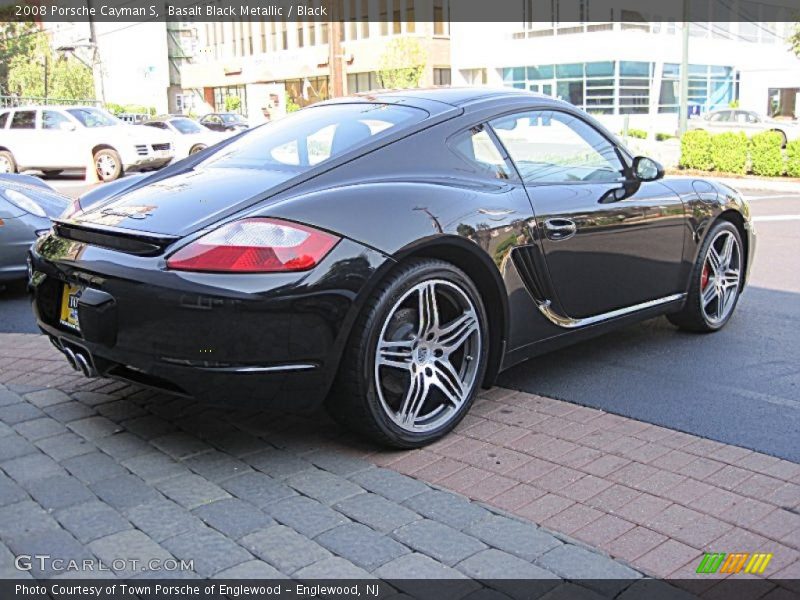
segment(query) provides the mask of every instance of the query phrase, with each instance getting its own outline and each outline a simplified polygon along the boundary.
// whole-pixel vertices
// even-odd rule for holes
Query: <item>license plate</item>
[[[83,286],[72,284],[64,284],[61,303],[60,324],[61,324],[74,330],[80,332],[80,327],[78,315],[78,301],[84,289]]]

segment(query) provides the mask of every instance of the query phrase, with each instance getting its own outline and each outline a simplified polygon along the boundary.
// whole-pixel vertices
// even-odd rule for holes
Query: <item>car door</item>
[[[84,166],[84,164],[79,164],[77,160],[80,153],[76,152],[76,125],[67,115],[60,111],[51,109],[41,109],[37,125],[37,134],[41,144],[37,167],[58,169]]]
[[[707,124],[709,130],[713,133],[717,133],[727,131],[735,131],[735,125],[732,121],[732,111],[722,110],[710,114]]]
[[[762,121],[756,113],[749,111],[735,111],[735,118],[741,131],[745,132],[749,136],[751,136],[769,129],[769,125]]]
[[[216,115],[209,115],[200,120],[200,122],[207,127],[215,131],[224,131],[224,125],[220,117]]]
[[[36,122],[36,110],[22,109],[17,109],[11,115],[8,128],[4,133],[4,143],[12,153],[18,166],[23,168],[36,166],[37,153],[38,147],[35,128]]]
[[[634,179],[621,152],[609,138],[576,113],[549,109],[523,112],[501,117],[490,123],[520,173],[535,213],[536,235],[545,257],[551,285],[561,309],[560,316],[571,319],[583,319],[667,297],[681,291],[679,276],[683,250],[684,210],[680,197],[660,182],[642,182]]]

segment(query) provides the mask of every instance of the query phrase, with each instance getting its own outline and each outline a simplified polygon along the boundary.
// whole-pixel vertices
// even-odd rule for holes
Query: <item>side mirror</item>
[[[63,131],[75,131],[76,127],[74,123],[64,121],[59,124],[59,129]]]
[[[655,181],[664,177],[665,173],[663,166],[656,161],[650,158],[642,156],[637,156],[633,161],[633,166],[632,168],[634,176],[640,181],[645,182]]]

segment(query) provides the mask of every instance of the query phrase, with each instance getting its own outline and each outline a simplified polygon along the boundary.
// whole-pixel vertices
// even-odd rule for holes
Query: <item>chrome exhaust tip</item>
[[[92,378],[97,376],[97,372],[88,360],[84,354],[80,353],[76,353],[75,356],[76,362],[79,368],[84,375],[88,378]]]
[[[69,347],[64,347],[62,350],[70,366],[76,371],[80,371],[81,369],[77,361],[76,355]]]

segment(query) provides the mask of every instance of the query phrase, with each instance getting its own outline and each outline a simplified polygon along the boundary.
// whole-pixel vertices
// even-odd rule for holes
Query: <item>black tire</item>
[[[207,146],[202,144],[198,144],[198,145],[192,147],[188,155],[192,155],[197,153],[205,149]]]
[[[100,179],[105,182],[113,181],[121,177],[123,173],[122,162],[118,153],[114,149],[106,148],[95,152],[93,159],[97,174]],[[113,162],[113,167],[105,168],[105,165],[111,165]]]
[[[0,173],[9,173],[11,174],[16,173],[18,168],[12,153],[3,149],[0,153]]]
[[[744,249],[739,230],[730,222],[722,220],[715,223],[706,235],[691,273],[687,299],[682,309],[678,312],[667,315],[668,320],[682,330],[703,333],[718,331],[727,324],[734,312],[742,289],[742,280],[745,262]],[[725,232],[731,233],[737,245],[739,269],[740,276],[736,287],[732,291],[734,295],[724,317],[718,320],[711,320],[704,310],[701,286],[711,284],[708,273],[704,274],[704,267],[709,256],[709,247]]]
[[[786,133],[781,130],[775,129],[771,131],[773,131],[781,136],[782,139],[781,148],[784,149],[786,148],[788,141]]]
[[[352,329],[332,392],[326,402],[326,407],[333,418],[342,425],[383,445],[399,448],[415,448],[429,444],[443,437],[457,425],[469,409],[482,383],[488,360],[489,338],[486,313],[479,290],[465,273],[450,263],[432,259],[418,259],[400,265],[381,282],[366,302]],[[447,296],[456,297],[467,304],[470,318],[477,317],[477,325],[473,323],[461,349],[448,354],[462,353],[457,371],[470,382],[463,385],[460,404],[449,404],[437,385],[425,386],[417,415],[429,403],[436,404],[436,398],[443,399],[440,419],[448,419],[440,424],[433,421],[428,431],[411,431],[401,426],[387,413],[390,409],[385,403],[386,388],[378,389],[377,349],[379,340],[395,317],[413,309],[400,307],[402,302],[412,302],[423,294],[413,296],[415,289],[426,284],[444,294],[445,300],[439,311],[441,331],[460,317],[467,316],[467,312],[457,315],[455,302],[448,304]],[[399,370],[398,378],[408,377],[408,391],[401,387],[397,397],[412,398],[410,389],[414,371],[420,378],[431,374],[428,368],[414,364],[417,359],[413,357],[409,363],[409,371]],[[452,364],[448,355],[441,359],[441,350],[430,347],[421,354],[417,348],[420,339],[411,332],[409,341],[418,340],[408,352],[423,361],[425,355],[432,364],[442,361]],[[416,332],[422,331],[419,315],[415,324],[407,323]]]
[[[49,177],[55,177],[59,175],[64,171],[62,170],[43,170],[42,172],[44,176]]]

